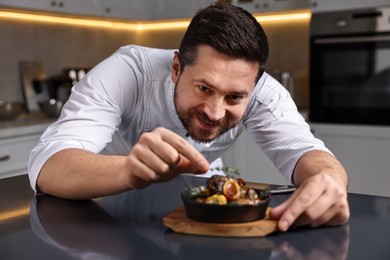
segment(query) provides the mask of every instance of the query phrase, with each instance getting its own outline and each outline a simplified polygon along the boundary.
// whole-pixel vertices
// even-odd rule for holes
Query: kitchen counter
[[[0,138],[7,138],[11,136],[27,135],[33,133],[42,133],[49,125],[55,121],[55,118],[50,118],[39,112],[35,112],[33,113],[25,113],[21,115],[15,119],[11,120],[0,120]]]
[[[162,218],[181,204],[179,193],[185,188],[184,181],[191,186],[202,184],[205,178],[194,178],[190,176],[181,176],[170,182],[152,185],[142,190],[132,191],[96,200],[78,201],[65,200],[43,195],[34,197],[28,185],[27,175],[0,180],[0,259],[161,259],[279,259],[376,259],[388,259],[390,252],[388,237],[390,233],[390,198],[349,193],[349,200],[351,211],[351,220],[345,225],[334,227],[325,227],[313,229],[292,229],[285,233],[274,233],[265,237],[249,238],[223,238],[187,235],[175,233],[163,225]],[[272,196],[271,206],[275,206],[287,198],[288,194]]]
[[[45,130],[55,119],[46,117],[43,113],[25,113],[12,120],[0,120],[0,179],[19,175],[23,175],[27,173],[27,163],[30,152],[37,144],[42,134]]]

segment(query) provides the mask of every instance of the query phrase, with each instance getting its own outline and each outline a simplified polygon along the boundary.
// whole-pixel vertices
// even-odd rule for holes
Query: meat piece
[[[225,182],[227,179],[227,177],[222,175],[212,175],[207,181],[207,187],[209,190],[211,194],[222,194],[223,192],[223,186]]]

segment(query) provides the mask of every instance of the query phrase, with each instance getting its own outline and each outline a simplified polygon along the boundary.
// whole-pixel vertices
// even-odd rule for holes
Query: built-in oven
[[[310,122],[354,124],[390,125],[390,6],[388,7],[363,10],[357,10],[323,13],[314,13],[311,20],[310,33],[310,107],[309,118]]]

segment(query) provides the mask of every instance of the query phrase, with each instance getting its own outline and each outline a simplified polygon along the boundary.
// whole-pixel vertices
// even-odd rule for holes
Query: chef
[[[143,188],[155,182],[168,181],[183,173],[203,174],[218,162],[218,158],[231,147],[245,128],[278,169],[297,189],[287,201],[271,210],[270,217],[278,220],[278,227],[283,232],[294,226],[341,225],[349,220],[349,211],[347,196],[348,177],[343,167],[323,143],[311,134],[309,127],[298,111],[291,97],[282,85],[264,71],[269,52],[267,38],[261,26],[251,14],[237,6],[216,3],[199,11],[194,17],[186,31],[178,50],[164,50],[132,45],[122,47],[95,67],[73,87],[72,92],[58,120],[44,132],[38,145],[32,150],[29,161],[29,175],[32,187],[36,192],[72,199],[94,198]]]

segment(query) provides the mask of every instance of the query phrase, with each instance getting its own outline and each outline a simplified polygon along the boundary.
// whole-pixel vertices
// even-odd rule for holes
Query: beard
[[[187,131],[187,135],[197,142],[202,143],[206,143],[211,142],[218,138],[229,130],[236,126],[238,123],[233,120],[229,114],[217,121],[214,121],[209,118],[208,115],[196,107],[187,109],[179,105],[179,96],[176,84],[174,92],[174,103],[177,114],[182,124]],[[214,126],[213,130],[205,129],[196,126],[193,122],[197,119],[207,124]]]

